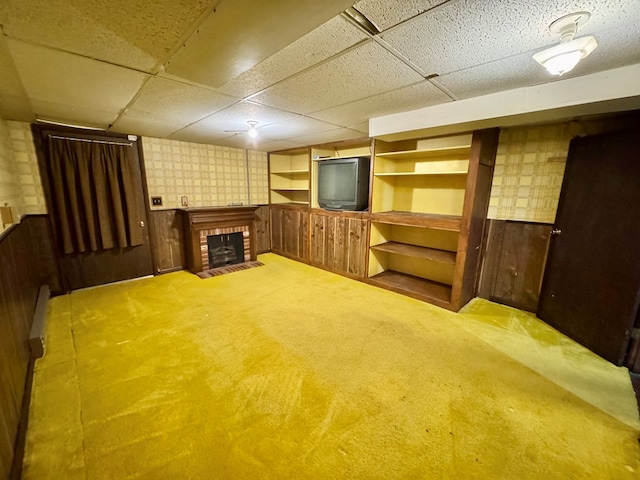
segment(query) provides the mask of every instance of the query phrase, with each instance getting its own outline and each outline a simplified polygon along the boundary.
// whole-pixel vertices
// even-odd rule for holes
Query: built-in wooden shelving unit
[[[270,204],[288,204],[309,205],[310,197],[310,174],[309,151],[308,147],[286,151],[273,153],[269,154],[269,170]]]
[[[467,300],[467,292],[473,290],[474,285],[468,286],[468,279],[476,275],[467,271],[466,264],[472,222],[482,222],[486,214],[491,175],[479,174],[481,151],[485,158],[485,167],[492,170],[497,142],[497,131],[491,135],[483,132],[445,137],[388,142],[376,140],[375,148],[368,271],[371,283],[457,311]],[[473,217],[480,204],[484,205],[482,215],[478,218]],[[473,242],[480,241],[477,237],[477,225],[473,225]]]

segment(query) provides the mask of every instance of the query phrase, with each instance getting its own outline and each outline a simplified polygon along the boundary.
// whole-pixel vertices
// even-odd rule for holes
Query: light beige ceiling
[[[441,104],[501,91],[558,81],[532,60],[532,54],[558,42],[547,26],[563,14],[584,10],[591,12],[591,19],[577,35],[595,35],[600,47],[562,79],[638,63],[640,59],[640,0],[362,0],[353,5],[381,31],[371,35],[342,12],[352,5],[352,0],[92,0],[2,0],[0,7],[0,115],[6,119],[29,121],[39,119],[93,127],[119,132],[269,151],[367,136],[369,118]],[[258,139],[252,140],[246,133],[249,119],[258,121]]]

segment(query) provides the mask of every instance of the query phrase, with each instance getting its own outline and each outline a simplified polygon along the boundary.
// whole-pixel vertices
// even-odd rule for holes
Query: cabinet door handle
[[[563,231],[559,228],[554,228],[550,231],[550,235],[560,235],[562,232]]]

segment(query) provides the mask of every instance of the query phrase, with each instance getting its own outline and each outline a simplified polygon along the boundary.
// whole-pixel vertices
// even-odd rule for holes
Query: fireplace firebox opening
[[[214,235],[207,235],[208,258],[209,268],[211,269],[227,265],[235,264],[244,262],[244,240],[242,232],[237,232]]]

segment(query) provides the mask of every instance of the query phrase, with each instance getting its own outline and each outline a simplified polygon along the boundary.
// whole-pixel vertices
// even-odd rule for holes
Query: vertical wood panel
[[[511,221],[491,220],[486,245],[479,290],[479,296],[500,303],[533,312],[537,310],[540,287],[544,270],[551,226],[547,224]]]
[[[256,248],[256,252],[259,254],[269,252],[271,249],[270,234],[270,219],[269,206],[260,206],[255,212],[256,222],[255,220],[256,236],[255,242]]]
[[[337,218],[332,216],[323,216],[326,226],[325,247],[324,245],[325,255],[324,262],[324,266],[330,268],[334,268],[335,258],[336,252],[335,243],[337,227]]]
[[[299,240],[298,244],[299,248],[299,257],[304,260],[308,261],[309,255],[309,238],[308,234],[309,220],[309,216],[308,212],[298,212],[298,225],[297,229]]]
[[[157,273],[167,272],[184,269],[186,266],[186,248],[183,225],[183,221],[178,210],[173,209],[171,210],[161,210],[151,211],[149,217],[154,227],[150,229],[153,234],[151,241],[155,247],[152,250],[154,254]]]
[[[326,258],[326,219],[324,216],[316,215],[311,215],[310,221],[311,229],[311,239],[310,260],[312,264],[325,264]]]
[[[283,249],[282,242],[282,209],[270,207],[270,215],[271,223],[270,221],[271,237],[271,249],[275,252],[282,253]]]
[[[30,358],[28,338],[39,287],[42,283],[58,284],[56,268],[47,216],[26,216],[21,223],[0,235],[0,326],[0,478],[8,478],[14,453],[15,443],[19,425]]]
[[[364,278],[365,268],[365,260],[367,252],[367,235],[366,222],[354,218],[350,218],[348,223],[349,229],[348,263],[349,273],[356,276]]]
[[[333,268],[339,271],[348,272],[348,263],[347,244],[348,240],[347,227],[347,219],[343,217],[335,217],[335,238],[333,250],[334,250],[334,257]]]

